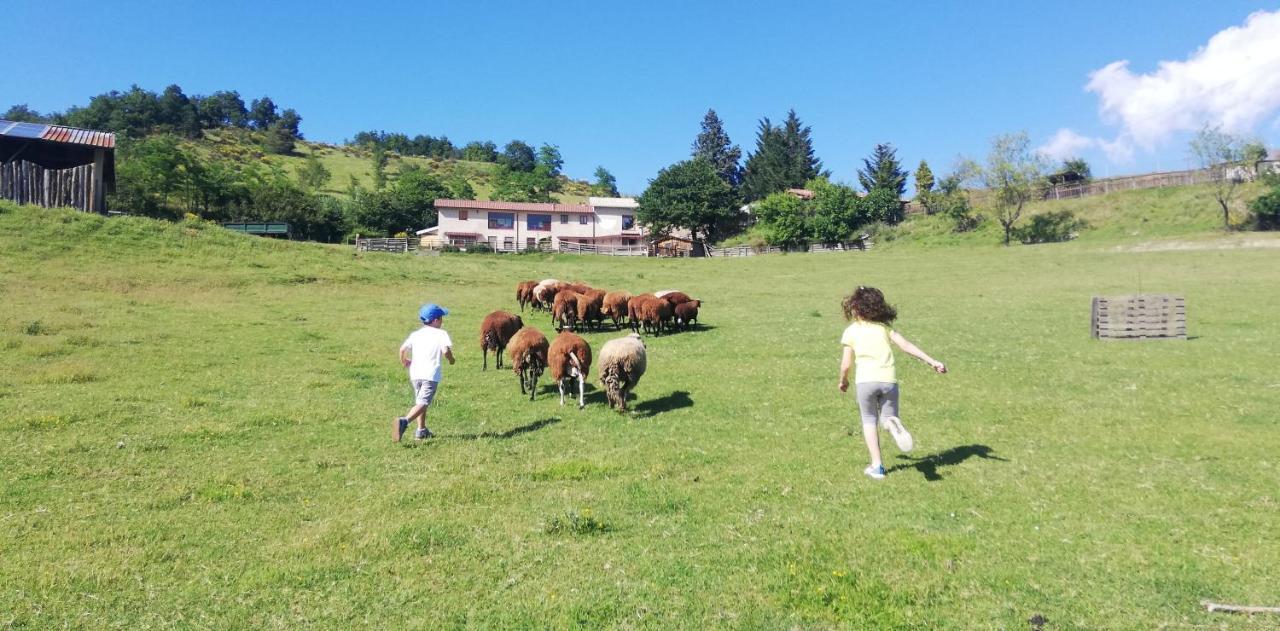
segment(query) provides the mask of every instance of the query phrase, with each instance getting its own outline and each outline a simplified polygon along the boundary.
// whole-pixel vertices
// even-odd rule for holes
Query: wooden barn
[[[0,199],[48,207],[73,207],[84,211],[106,213],[105,194],[115,190],[115,134],[37,123],[28,123],[0,120]]]

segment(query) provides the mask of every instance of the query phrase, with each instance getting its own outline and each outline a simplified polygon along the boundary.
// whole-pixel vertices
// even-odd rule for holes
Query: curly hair
[[[846,320],[857,318],[868,321],[889,325],[897,316],[896,310],[886,302],[883,293],[877,288],[858,286],[854,292],[843,300],[842,305]]]

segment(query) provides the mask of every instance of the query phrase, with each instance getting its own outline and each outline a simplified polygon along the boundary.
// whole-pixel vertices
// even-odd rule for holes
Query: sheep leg
[[[505,350],[505,347],[499,347],[495,353],[495,369],[502,369],[502,356]]]
[[[487,370],[487,347],[482,346],[482,371]]]
[[[559,392],[560,398],[560,406],[564,406],[564,382],[563,378],[560,380],[558,380],[557,384]]]
[[[585,388],[584,375],[579,371],[575,371],[577,374],[579,390],[579,410],[583,409],[585,406]]]

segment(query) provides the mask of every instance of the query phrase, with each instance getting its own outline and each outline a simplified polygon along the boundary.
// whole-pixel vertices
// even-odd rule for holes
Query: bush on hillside
[[[1064,242],[1075,238],[1079,231],[1087,227],[1087,223],[1083,220],[1078,218],[1069,210],[1063,210],[1039,214],[1031,217],[1027,225],[1014,230],[1015,237],[1024,244],[1030,244]]]
[[[1280,186],[1276,186],[1269,192],[1252,201],[1249,207],[1254,216],[1256,230],[1280,230]]]

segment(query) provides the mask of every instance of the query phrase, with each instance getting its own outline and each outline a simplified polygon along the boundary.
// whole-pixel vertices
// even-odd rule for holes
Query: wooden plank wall
[[[0,198],[23,204],[32,204],[48,208],[55,207],[71,207],[86,211],[96,210],[94,183],[94,166],[89,164],[67,169],[47,169],[24,159],[0,164]]]
[[[1163,295],[1138,295],[1113,297],[1094,297],[1092,303],[1092,337],[1097,339],[1187,339],[1185,299],[1181,296]]]

